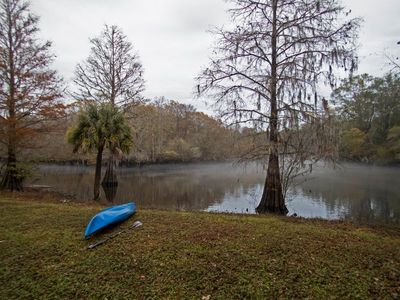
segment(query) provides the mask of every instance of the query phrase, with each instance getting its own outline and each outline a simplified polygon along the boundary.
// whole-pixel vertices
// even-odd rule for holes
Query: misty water
[[[108,191],[107,197],[102,189],[101,202],[111,204],[106,200],[114,197],[113,204],[135,201],[139,208],[150,208],[174,210],[194,210],[236,213],[254,213],[261,196],[265,177],[265,170],[260,166],[255,165],[239,166],[228,163],[215,163],[209,164],[153,165],[140,168],[118,168],[119,185],[116,190]],[[314,168],[313,173],[303,178],[288,190],[287,203],[290,215],[295,213],[299,216],[329,219],[347,219],[360,223],[400,223],[400,168],[370,166],[354,164],[344,164],[336,168],[322,167]],[[72,196],[81,201],[89,201],[92,197],[94,167],[41,165],[37,175],[29,184],[50,186],[53,190]]]

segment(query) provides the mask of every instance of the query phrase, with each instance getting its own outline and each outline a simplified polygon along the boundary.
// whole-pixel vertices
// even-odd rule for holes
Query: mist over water
[[[135,201],[139,208],[151,208],[177,210],[200,210],[218,212],[243,213],[254,213],[262,194],[266,171],[259,165],[254,164],[239,166],[228,163],[206,163],[201,164],[169,165],[155,165],[138,168],[119,168],[118,172],[119,184],[116,191],[108,192],[108,196],[115,194],[114,204]],[[288,191],[287,200],[289,215],[295,213],[299,216],[329,219],[348,219],[361,223],[387,223],[400,222],[400,168],[367,166],[356,164],[344,164],[335,169],[320,166],[314,169],[312,173],[301,179]],[[29,184],[50,186],[55,190],[70,195],[80,201],[91,201],[93,193],[94,168],[75,166],[68,167],[44,165],[39,167],[39,175]],[[103,203],[109,203],[103,190],[100,198]]]

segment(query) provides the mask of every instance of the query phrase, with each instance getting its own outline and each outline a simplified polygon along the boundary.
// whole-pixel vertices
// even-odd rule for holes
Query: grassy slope
[[[145,226],[128,232],[93,250],[85,249],[91,241],[82,240],[83,231],[88,220],[100,207],[66,203],[38,202],[21,195],[19,199],[6,194],[0,194],[0,298],[106,298],[110,299],[145,298],[198,298],[211,294],[211,299],[243,298],[300,297],[325,298],[392,298],[400,295],[400,229],[387,230],[357,227],[349,224],[274,217],[242,216],[156,211],[141,211],[132,219],[140,219]],[[121,226],[125,228],[134,221],[130,220]]]

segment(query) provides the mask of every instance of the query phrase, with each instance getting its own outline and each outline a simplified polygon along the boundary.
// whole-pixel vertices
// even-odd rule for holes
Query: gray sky
[[[203,102],[193,99],[192,93],[195,85],[195,77],[207,63],[210,55],[213,38],[207,31],[211,26],[218,26],[227,22],[228,18],[225,12],[228,5],[222,0],[48,0],[31,0],[33,12],[40,16],[41,37],[53,41],[53,50],[57,56],[55,66],[68,82],[72,79],[75,66],[88,56],[90,47],[89,38],[99,35],[105,24],[120,26],[139,54],[145,70],[146,90],[144,95],[149,98],[164,96],[185,103],[193,104],[198,110],[210,112]],[[400,0],[342,0],[344,5],[352,10],[353,16],[359,16],[365,19],[361,32],[360,41],[361,47],[359,52],[360,60],[359,73],[367,72],[373,75],[382,75],[388,68],[382,53],[385,48],[388,53],[400,55],[400,46],[396,45],[400,38]]]

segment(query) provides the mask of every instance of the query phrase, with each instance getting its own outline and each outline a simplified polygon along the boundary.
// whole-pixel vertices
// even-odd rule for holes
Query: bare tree
[[[114,106],[126,111],[131,110],[136,104],[141,103],[142,99],[141,93],[143,92],[144,88],[143,69],[139,59],[138,55],[134,53],[132,45],[120,29],[116,26],[106,26],[100,36],[90,40],[92,45],[89,57],[82,63],[77,65],[76,69],[74,82],[78,90],[73,93],[80,101],[94,101],[98,103],[110,103]],[[103,185],[111,184],[114,185],[117,181],[114,169],[116,164],[115,159],[118,149],[110,149],[110,153],[107,170],[103,179]],[[103,149],[99,148],[97,156],[101,156]],[[101,171],[101,163],[95,167]]]
[[[317,119],[322,97],[318,95],[319,83],[329,84],[333,87],[336,83],[334,68],[339,67],[352,73],[357,65],[354,42],[359,28],[360,19],[349,18],[349,13],[335,0],[321,1],[313,0],[231,0],[235,7],[230,10],[233,26],[227,29],[223,28],[214,31],[218,38],[213,57],[210,64],[199,77],[198,91],[200,95],[206,94],[215,99],[215,104],[224,120],[236,124],[253,124],[259,133],[266,132],[267,140],[264,150],[264,159],[268,164],[267,175],[264,190],[257,212],[261,213],[270,212],[283,214],[287,213],[282,187],[282,174],[279,160],[282,142],[281,131],[292,128],[300,128],[304,124]],[[301,156],[302,163],[308,156]]]
[[[74,94],[80,101],[93,100],[99,103],[110,103],[116,106],[125,108],[137,102],[142,99],[141,93],[144,89],[143,69],[139,59],[138,55],[134,53],[132,45],[120,29],[116,26],[106,26],[100,36],[89,40],[92,45],[89,57],[82,63],[77,65],[76,69],[74,82],[78,90]]]
[[[28,146],[34,135],[49,130],[48,121],[60,117],[64,111],[64,106],[60,99],[61,93],[60,89],[61,79],[50,67],[54,57],[50,52],[51,45],[50,41],[42,42],[37,38],[38,28],[38,17],[31,14],[29,10],[29,3],[22,0],[0,0],[0,7],[0,132],[0,141],[7,149],[7,165],[0,187],[11,190],[22,190],[22,180],[24,176],[18,166],[17,155],[18,149]]]

